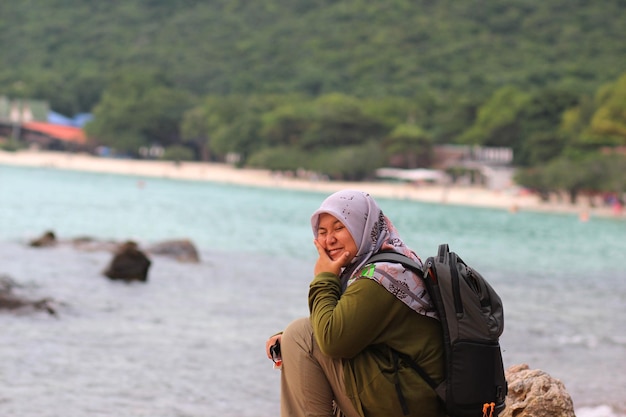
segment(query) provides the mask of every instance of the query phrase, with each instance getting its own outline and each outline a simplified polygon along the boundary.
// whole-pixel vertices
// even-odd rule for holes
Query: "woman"
[[[309,292],[310,317],[293,321],[282,334],[271,337],[266,344],[268,357],[273,357],[269,348],[279,342],[282,356],[281,395],[281,413],[282,417],[319,416],[334,416],[337,410],[347,417],[442,416],[443,410],[433,390],[414,370],[398,359],[394,352],[408,355],[437,382],[443,379],[443,351],[440,327],[426,291],[420,278],[397,263],[368,264],[368,259],[379,251],[394,251],[407,255],[421,264],[421,260],[403,242],[392,224],[369,194],[352,190],[344,190],[329,196],[311,218],[315,246],[319,254]]]

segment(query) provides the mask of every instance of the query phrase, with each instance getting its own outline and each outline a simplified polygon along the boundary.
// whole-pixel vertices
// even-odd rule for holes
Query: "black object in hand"
[[[274,362],[281,359],[281,356],[280,343],[277,341],[274,345],[270,346],[270,353]]]

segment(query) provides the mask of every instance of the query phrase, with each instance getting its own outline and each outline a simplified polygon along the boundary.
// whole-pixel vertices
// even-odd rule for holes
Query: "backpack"
[[[504,409],[508,389],[505,377],[499,339],[503,331],[503,307],[500,297],[484,278],[475,270],[469,266],[454,252],[450,252],[447,244],[440,244],[436,257],[429,257],[422,268],[410,258],[396,252],[381,252],[371,257],[367,262],[395,262],[400,263],[416,272],[424,281],[440,320],[444,340],[445,380],[437,385],[418,364],[409,357],[399,352],[394,352],[404,362],[418,372],[435,391],[444,404],[446,412],[450,417],[496,416]],[[401,392],[398,390],[400,401],[404,402]]]

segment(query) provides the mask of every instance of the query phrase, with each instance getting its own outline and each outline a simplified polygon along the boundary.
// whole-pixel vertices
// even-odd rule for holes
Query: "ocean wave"
[[[620,412],[607,405],[602,405],[594,407],[584,407],[576,409],[575,413],[577,417],[625,417],[626,415],[624,411]]]

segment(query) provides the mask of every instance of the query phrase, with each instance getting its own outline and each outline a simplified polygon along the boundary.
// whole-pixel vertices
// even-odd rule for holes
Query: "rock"
[[[104,241],[100,241],[94,238],[86,236],[81,237],[77,237],[71,240],[71,244],[75,249],[88,252],[102,251],[115,252],[119,247],[120,243],[110,240]]]
[[[178,240],[170,240],[161,242],[149,247],[147,251],[154,254],[168,256],[172,257],[181,262],[186,262],[195,263],[199,262],[199,257],[197,249],[191,241],[187,239],[182,239]]]
[[[40,310],[45,311],[52,315],[56,315],[56,311],[53,306],[53,300],[49,298],[45,298],[40,300],[27,300],[11,294],[0,293],[0,310],[4,309],[5,310]]]
[[[0,294],[4,293],[8,293],[12,292],[13,288],[18,287],[19,287],[19,283],[18,285],[10,276],[6,275],[2,274],[4,275],[0,275]]]
[[[136,281],[147,281],[148,277],[148,272],[151,262],[144,252],[139,249],[137,243],[131,241],[127,241],[119,246],[111,262],[103,273],[108,277],[115,280]]]
[[[53,300],[49,298],[45,298],[40,300],[29,300],[21,297],[13,293],[13,288],[20,287],[14,280],[7,276],[3,275],[0,278],[0,310],[10,310],[14,311],[31,310],[43,310],[52,315],[56,315],[56,311],[53,307]]]
[[[561,381],[552,377],[542,370],[531,370],[527,364],[513,365],[505,373],[508,384],[508,394],[506,400],[506,407],[499,417],[575,417],[573,402],[564,385]]]
[[[57,241],[55,233],[52,231],[46,231],[42,236],[29,242],[30,247],[48,247],[56,245]]]

